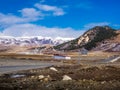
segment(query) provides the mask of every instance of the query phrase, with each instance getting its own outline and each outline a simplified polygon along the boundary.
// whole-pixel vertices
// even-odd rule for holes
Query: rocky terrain
[[[99,50],[108,51],[112,52],[110,51],[115,52],[119,52],[120,50],[120,30],[115,32],[117,33],[117,36],[113,37],[114,38],[104,40],[102,43],[98,43],[97,47],[92,50]]]
[[[96,50],[109,51],[120,51],[120,31],[118,30],[116,30],[108,26],[97,26],[95,27],[91,29],[90,29],[78,38],[65,43],[61,44],[57,46],[55,46],[56,49],[63,50],[77,50],[81,48],[84,48],[88,50],[94,50],[98,51]]]
[[[9,74],[5,74],[0,76],[0,89],[3,90],[119,90],[120,86],[120,67],[118,67],[114,65],[99,65],[95,66],[85,65],[65,65],[63,66],[53,66],[42,69],[36,69],[24,71],[11,73]]]

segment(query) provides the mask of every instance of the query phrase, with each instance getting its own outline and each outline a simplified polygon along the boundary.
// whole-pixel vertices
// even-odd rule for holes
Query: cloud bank
[[[17,37],[30,36],[39,36],[48,37],[48,36],[53,38],[60,37],[72,38],[76,38],[77,37],[81,35],[79,34],[81,34],[85,31],[79,31],[79,30],[77,31],[73,29],[68,27],[69,28],[61,28],[57,27],[49,28],[44,26],[40,26],[33,24],[28,23],[24,24],[17,24],[10,27],[4,29],[3,32],[0,33],[0,35],[11,36]]]
[[[73,29],[68,27],[66,28],[53,27],[49,28],[45,26],[41,26],[39,25],[33,24],[33,22],[37,22],[37,21],[45,18],[46,17],[51,16],[55,17],[53,16],[61,16],[65,14],[66,13],[63,9],[63,8],[55,6],[53,6],[45,4],[40,4],[46,1],[44,0],[43,0],[39,3],[37,3],[33,5],[33,7],[28,8],[24,8],[20,10],[18,10],[19,16],[15,15],[11,13],[5,14],[0,12],[0,31],[1,29],[0,34],[2,36],[12,36],[16,37],[29,36],[38,36],[53,37],[53,38],[58,37],[74,37],[76,34],[78,32]]]

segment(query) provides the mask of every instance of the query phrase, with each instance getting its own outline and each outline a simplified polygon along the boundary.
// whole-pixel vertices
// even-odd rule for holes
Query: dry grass
[[[52,58],[52,56],[50,55],[30,55],[20,54],[9,53],[5,54],[0,54],[0,58],[11,59],[23,59],[36,60],[51,60]]]
[[[107,53],[109,52],[101,52],[95,51],[97,52],[90,52],[86,55],[81,55],[77,52],[67,52],[65,53],[73,59],[70,60],[93,60],[91,59],[96,60],[100,60],[105,59],[111,56],[116,55],[120,55],[120,52],[114,53],[116,52]],[[53,55],[49,55],[45,54],[41,55],[37,54],[33,54],[32,56],[32,54],[28,55],[29,54],[23,54],[9,53],[1,53],[0,56],[0,58],[11,59],[24,59],[39,60],[49,60],[47,61],[51,60],[55,60],[53,59]]]

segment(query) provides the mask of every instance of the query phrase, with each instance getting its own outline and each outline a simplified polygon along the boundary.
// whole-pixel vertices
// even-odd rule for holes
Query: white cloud
[[[49,37],[47,36],[54,38],[59,37],[76,38],[80,36],[82,34],[87,30],[95,26],[99,26],[110,25],[110,23],[106,22],[92,23],[86,24],[82,30],[75,30],[72,28],[64,28],[54,27],[50,28],[43,26],[36,25],[34,24],[30,24],[31,21],[39,20],[37,19],[43,15],[39,12],[35,10],[37,9],[31,8],[25,8],[20,11],[22,15],[22,17],[20,17],[10,14],[5,15],[5,14],[0,13],[0,26],[1,26],[5,28],[1,31],[3,32],[0,32],[0,35],[9,36],[14,36],[18,37],[25,36],[38,36]],[[52,10],[52,7],[48,9],[46,8],[47,11]],[[8,26],[6,27],[3,26],[6,25]]]
[[[22,16],[26,18],[34,19],[41,18],[43,16],[45,16],[39,11],[38,11],[34,8],[25,8],[21,10],[18,11],[21,12]]]
[[[42,19],[42,17],[41,14],[39,14],[38,12],[34,11],[34,8],[33,11],[31,12],[29,10],[23,10],[23,11],[21,11],[23,16],[20,17],[20,16],[16,16],[12,14],[3,14],[3,13],[0,13],[0,27],[8,27],[8,26],[14,25],[14,24],[21,24],[22,23],[23,24],[23,23],[33,22],[33,21],[36,21]],[[30,13],[31,13],[31,16]],[[32,10],[32,9],[31,9]],[[26,11],[26,12],[25,11]],[[25,12],[25,13],[24,12]]]
[[[26,36],[38,36],[49,37],[47,36],[54,38],[59,37],[74,38],[78,37],[85,31],[77,31],[71,28],[61,28],[55,27],[49,28],[44,26],[40,26],[28,23],[26,24],[17,24],[7,28],[3,30],[4,31],[0,33],[1,35],[8,36],[13,36],[17,37]]]
[[[80,35],[82,31],[77,31],[71,28],[62,28],[54,27],[50,28],[43,26],[32,24],[30,23],[33,22],[34,22],[44,18],[46,15],[47,14],[53,13],[52,14],[52,16],[60,16],[65,14],[64,10],[61,8],[54,6],[45,5],[39,4],[35,4],[35,7],[31,8],[24,8],[20,10],[17,11],[21,14],[19,16],[12,14],[8,14],[0,13],[0,27],[1,33],[0,31],[0,36],[13,36],[17,37],[26,36],[37,36],[50,37],[54,38],[59,37],[66,37],[71,38],[76,37]],[[43,3],[46,0],[42,0]]]
[[[4,15],[6,14],[0,13],[0,24],[13,24],[22,22],[26,22],[26,20],[17,16],[10,14]]]
[[[85,25],[84,28],[85,29],[87,30],[88,29],[92,28],[96,26],[101,26],[110,25],[110,23],[108,22],[98,22],[96,23],[90,23]]]
[[[36,7],[41,10],[44,11],[49,12],[53,12],[53,15],[56,16],[60,16],[65,14],[64,10],[61,8],[54,6],[47,5],[41,4],[37,4],[39,3],[35,4],[35,8]]]
[[[17,11],[21,13],[19,14],[22,16],[17,16],[13,14],[9,13],[10,14],[6,14],[0,13],[0,27],[4,27],[9,26],[15,24],[29,23],[32,22],[37,21],[44,18],[46,16],[51,16],[47,14],[51,14],[49,13],[52,12],[52,15],[55,16],[60,16],[65,14],[64,10],[61,8],[55,7],[57,6],[52,6],[39,4],[35,4],[35,7],[34,8],[24,8],[20,10]],[[36,7],[40,9],[39,10],[35,8]]]

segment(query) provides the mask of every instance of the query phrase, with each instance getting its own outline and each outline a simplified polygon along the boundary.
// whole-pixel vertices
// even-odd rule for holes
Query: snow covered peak
[[[35,36],[30,36],[32,37],[27,36],[23,37],[19,37],[5,36],[0,36],[0,44],[7,45],[17,45],[21,46],[34,45],[44,45],[45,44],[56,45],[60,44],[73,39],[74,38],[65,38],[59,37],[52,39],[54,38],[49,37]]]

